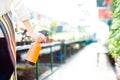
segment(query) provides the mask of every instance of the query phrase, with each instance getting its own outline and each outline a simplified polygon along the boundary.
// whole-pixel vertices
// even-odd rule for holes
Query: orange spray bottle
[[[40,42],[35,42],[31,44],[31,46],[28,51],[25,58],[25,61],[33,65],[36,64],[37,59],[38,59],[41,48],[41,46]]]

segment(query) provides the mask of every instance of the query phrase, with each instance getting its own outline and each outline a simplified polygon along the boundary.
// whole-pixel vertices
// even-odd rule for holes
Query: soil
[[[35,80],[36,76],[36,70],[35,66],[26,66],[22,67],[24,66],[19,66],[17,69],[17,76],[18,80]],[[49,70],[49,67],[44,66],[40,66],[39,69],[39,76],[48,70]]]

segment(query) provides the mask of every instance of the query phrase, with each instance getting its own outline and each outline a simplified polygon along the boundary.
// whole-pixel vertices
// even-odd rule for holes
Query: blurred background
[[[33,30],[37,31],[44,34],[47,38],[47,42],[45,43],[41,43],[42,46],[40,54],[37,62],[36,65],[32,66],[26,63],[25,64],[24,58],[33,41],[29,36],[29,35],[23,24],[18,20],[14,17],[15,26],[16,42],[17,48],[16,46],[17,52],[17,72],[18,80],[58,80],[60,79],[56,78],[48,79],[48,76],[52,75],[56,70],[57,69],[63,65],[72,61],[74,55],[79,54],[81,50],[82,50],[88,46],[92,43],[98,43],[101,45],[94,45],[89,48],[85,54],[88,56],[84,56],[80,59],[86,59],[93,60],[93,57],[95,57],[93,62],[95,61],[97,62],[98,53],[108,53],[107,49],[106,51],[106,46],[108,50],[108,46],[105,45],[108,40],[110,31],[111,30],[112,20],[113,22],[112,0],[24,0],[25,5],[27,9],[30,14],[30,20],[33,26]],[[109,62],[113,60],[114,59],[110,57],[112,56],[107,55],[107,56],[112,59],[108,60],[106,57],[99,58],[102,59],[103,63],[102,65],[106,66],[104,63],[104,58]],[[68,79],[69,78],[64,79],[62,78],[61,80],[80,80],[80,78]],[[89,52],[94,53],[94,51],[97,51],[95,55],[93,54],[90,55]],[[79,63],[79,60],[74,62],[76,62],[76,67]],[[111,79],[104,78],[104,79],[109,80],[116,80],[112,78]],[[80,71],[79,70],[81,76],[84,72]],[[115,67],[113,62],[111,63],[113,64],[112,68]],[[102,49],[98,46],[101,46],[102,44]],[[72,69],[76,69],[73,67],[72,65]],[[85,74],[87,71],[85,68]],[[84,79],[82,80],[86,80],[88,79]],[[100,79],[103,80],[101,77]]]
[[[33,25],[33,29],[37,31],[43,31],[47,32],[48,39],[52,40],[77,40],[82,39],[95,38],[95,34],[98,40],[98,34],[100,39],[100,34],[102,34],[100,28],[106,31],[102,31],[107,35],[109,29],[109,25],[111,25],[112,11],[111,13],[110,6],[111,2],[108,0],[93,0],[89,1],[83,0],[46,0],[34,0],[36,1],[30,0],[24,0],[25,4],[28,9],[28,11],[30,14],[31,22]],[[22,40],[30,40],[28,36],[26,39],[24,32],[24,27],[20,22],[15,19],[16,26],[16,35],[19,37],[16,37],[16,41],[18,42]],[[25,39],[21,39],[24,37],[25,37]],[[104,27],[105,25],[107,27]],[[104,26],[102,26],[103,24]],[[101,25],[98,25],[99,24]],[[21,30],[18,30],[19,29]]]

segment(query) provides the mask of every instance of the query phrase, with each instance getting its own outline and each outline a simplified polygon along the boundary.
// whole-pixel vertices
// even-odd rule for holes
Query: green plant
[[[107,42],[109,50],[109,52],[112,56],[113,54],[113,57],[119,57],[120,55],[120,0],[112,0],[112,4],[113,18],[112,25],[111,25],[109,38]]]

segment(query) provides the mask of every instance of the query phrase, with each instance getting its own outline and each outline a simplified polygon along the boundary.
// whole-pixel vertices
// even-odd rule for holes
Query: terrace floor
[[[111,65],[109,60],[107,56],[104,53],[104,47],[99,43],[91,43],[91,44],[87,46],[74,55],[69,59],[67,60],[65,64],[64,64],[53,74],[46,79],[44,80],[117,80],[115,72],[112,65]],[[99,57],[99,62],[97,65],[97,53],[99,53],[99,52],[104,54],[100,54]],[[45,73],[39,77],[39,80],[41,80],[45,75]]]

